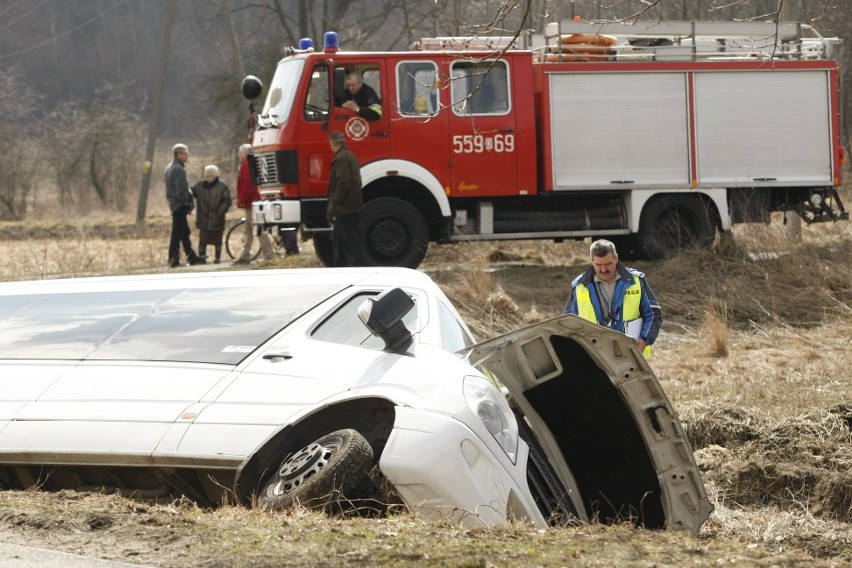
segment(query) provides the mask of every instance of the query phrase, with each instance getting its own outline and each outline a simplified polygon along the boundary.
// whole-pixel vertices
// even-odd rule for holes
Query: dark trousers
[[[365,266],[369,265],[361,234],[359,215],[356,213],[335,218],[333,222],[333,233],[332,240],[334,263],[335,267],[358,266]]]
[[[300,251],[298,244],[297,230],[290,230],[281,232],[282,236],[283,245],[287,254],[298,254]]]
[[[171,235],[169,244],[168,257],[170,266],[178,266],[180,259],[180,248],[181,244],[188,261],[194,261],[198,257],[192,248],[190,240],[190,228],[187,221],[187,217],[189,210],[189,206],[180,206],[177,210],[172,213],[172,222]]]

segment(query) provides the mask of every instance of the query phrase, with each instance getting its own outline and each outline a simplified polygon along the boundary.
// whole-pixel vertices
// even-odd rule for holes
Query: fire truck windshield
[[[260,118],[259,127],[273,127],[286,121],[292,108],[296,90],[300,81],[304,64],[304,59],[283,59],[279,64],[272,80]]]

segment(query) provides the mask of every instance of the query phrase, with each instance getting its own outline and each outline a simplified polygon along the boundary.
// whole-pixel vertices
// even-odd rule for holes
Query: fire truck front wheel
[[[420,212],[411,204],[401,199],[385,197],[369,201],[361,215],[361,222],[364,233],[366,250],[372,264],[379,266],[395,266],[416,268],[424,258],[428,247],[429,235],[427,224]]]
[[[676,254],[682,250],[712,245],[715,238],[716,216],[713,210],[700,198],[694,195],[668,195],[657,197],[650,201],[642,211],[638,236],[636,243],[642,257],[652,260],[661,259]]]
[[[313,234],[313,240],[315,252],[317,256],[324,266],[329,267],[334,266],[332,236],[331,232],[318,232]]]

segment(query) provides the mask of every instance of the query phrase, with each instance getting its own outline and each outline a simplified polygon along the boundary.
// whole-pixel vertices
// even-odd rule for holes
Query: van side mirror
[[[385,350],[397,353],[404,353],[412,341],[412,334],[403,323],[403,319],[415,306],[414,302],[409,295],[399,288],[393,288],[374,297],[368,298],[359,306],[358,311],[359,318],[373,334],[381,338],[385,344]]]

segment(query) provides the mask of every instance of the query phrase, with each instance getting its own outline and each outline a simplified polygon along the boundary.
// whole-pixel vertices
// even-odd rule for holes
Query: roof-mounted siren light
[[[311,38],[301,38],[299,41],[299,46],[298,48],[300,52],[313,52],[313,42]]]
[[[331,53],[336,53],[339,49],[339,42],[337,32],[329,31],[324,34],[324,52]]]

